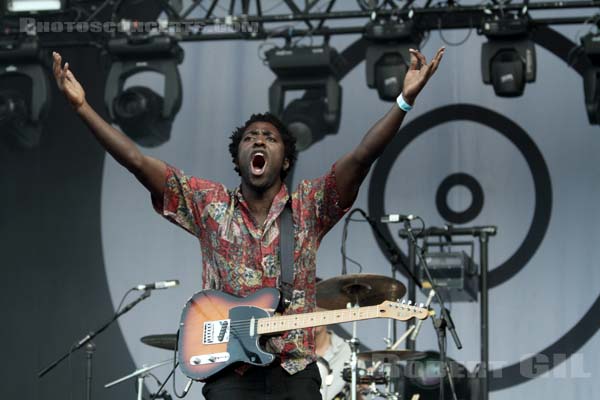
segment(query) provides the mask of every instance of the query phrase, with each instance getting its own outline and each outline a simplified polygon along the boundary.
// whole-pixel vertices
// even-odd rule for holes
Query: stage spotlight
[[[119,125],[122,130],[140,145],[148,147],[154,147],[166,142],[170,137],[171,127],[175,116],[181,107],[182,93],[181,81],[177,66],[183,61],[183,51],[173,38],[166,36],[157,36],[150,38],[124,38],[111,40],[108,45],[108,49],[113,58],[106,84],[105,97],[105,103],[112,121]],[[153,71],[164,75],[164,97],[146,87],[136,86],[123,90],[125,81],[130,77],[143,71]]]
[[[600,125],[600,34],[590,33],[581,38],[583,52],[588,58],[590,62],[589,66],[585,69],[583,82],[584,86],[584,97],[588,119],[590,124],[595,125]]]
[[[310,92],[310,90],[304,98],[293,100],[286,108],[283,112],[282,119],[290,131],[296,138],[296,146],[298,151],[302,151],[323,138],[327,132],[332,133],[337,132],[339,125],[339,117],[327,121],[325,117],[327,113],[327,104],[325,100],[325,96],[318,91]]]
[[[17,42],[0,42],[0,130],[3,134],[3,139],[24,148],[31,148],[39,145],[42,129],[42,125],[50,100],[49,82],[48,77],[41,64],[39,44],[36,38],[27,38]]]
[[[4,3],[5,4],[4,8],[7,13],[31,13],[62,10],[65,5],[65,0],[5,0]]]
[[[369,23],[366,27],[364,38],[369,42],[366,53],[366,78],[368,87],[376,89],[381,100],[393,102],[401,92],[405,75],[410,65],[410,48],[418,49],[422,37],[415,30],[412,21],[397,21],[383,20]]]
[[[496,95],[503,97],[517,97],[523,94],[526,82],[535,82],[536,72],[536,61],[535,46],[529,35],[529,26],[527,18],[513,15],[488,20],[484,22],[482,32],[488,38],[488,42],[482,45],[481,60],[482,77],[485,84],[492,84]]]
[[[266,55],[269,67],[278,77],[269,89],[269,104],[271,113],[280,117],[297,140],[297,148],[300,152],[320,140],[327,134],[336,134],[340,124],[342,88],[339,84],[341,73],[341,58],[335,49],[326,44],[322,46],[274,48],[268,51]],[[307,90],[302,98],[294,100],[284,109],[285,93],[292,90]]]

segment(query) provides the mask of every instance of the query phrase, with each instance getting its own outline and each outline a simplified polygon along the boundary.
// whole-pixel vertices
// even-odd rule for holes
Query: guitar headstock
[[[404,301],[400,302],[400,301],[395,302],[391,301],[384,301],[380,306],[380,312],[384,312],[380,315],[398,320],[405,321],[410,319],[414,317],[421,320],[426,319],[429,315],[428,309],[421,304],[421,306],[412,305],[409,300],[408,304]]]

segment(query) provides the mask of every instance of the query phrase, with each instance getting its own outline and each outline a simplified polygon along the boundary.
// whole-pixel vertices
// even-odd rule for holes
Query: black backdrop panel
[[[30,151],[18,151],[3,142],[0,146],[0,243],[3,276],[1,282],[3,327],[0,331],[3,360],[3,383],[0,387],[1,399],[83,399],[85,392],[85,353],[81,350],[42,378],[37,379],[37,372],[53,361],[90,330],[96,329],[112,315],[113,311],[105,275],[100,232],[100,196],[104,153],[53,84],[53,98],[49,118],[40,147]],[[93,377],[94,399],[135,397],[133,382],[104,390],[103,384],[116,378],[115,371],[133,371],[134,365],[117,324],[97,338]],[[77,75],[85,85],[89,101],[101,110],[105,73],[101,68],[97,50],[87,48],[62,50]]]

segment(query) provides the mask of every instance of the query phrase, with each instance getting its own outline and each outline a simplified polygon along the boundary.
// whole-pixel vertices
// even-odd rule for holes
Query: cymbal
[[[393,363],[401,361],[410,360],[417,360],[426,357],[427,354],[425,352],[421,352],[409,350],[382,350],[378,351],[373,351],[363,352],[358,354],[358,359],[361,360],[374,363],[378,362],[387,363]]]
[[[394,301],[404,296],[406,289],[402,283],[392,278],[386,276],[374,274],[365,274],[361,273],[344,275],[321,281],[317,285],[317,305],[322,308],[329,309],[339,309],[346,308],[347,303],[356,304],[360,306],[368,306],[377,305],[387,300]]]
[[[141,338],[140,340],[144,343],[150,346],[168,350],[177,350],[177,334],[157,334],[155,335],[148,335]]]

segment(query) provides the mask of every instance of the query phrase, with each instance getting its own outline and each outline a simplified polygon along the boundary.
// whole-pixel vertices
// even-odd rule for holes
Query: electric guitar
[[[181,370],[191,379],[203,381],[232,364],[239,362],[261,366],[271,363],[276,356],[264,351],[259,344],[259,338],[263,335],[310,327],[377,318],[391,318],[404,321],[412,318],[425,319],[428,315],[427,309],[397,302],[385,301],[380,305],[282,316],[273,316],[280,301],[280,293],[277,289],[264,288],[244,298],[213,290],[202,291],[196,294],[186,303],[181,317],[178,347],[178,357]]]

